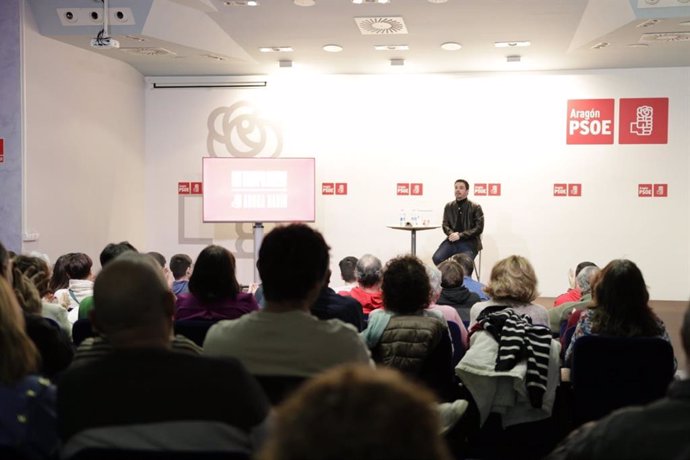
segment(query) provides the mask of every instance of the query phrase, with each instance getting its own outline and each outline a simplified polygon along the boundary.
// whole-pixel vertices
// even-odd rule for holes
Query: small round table
[[[430,230],[439,228],[441,226],[418,226],[406,225],[404,226],[388,226],[388,228],[399,230],[409,231],[411,236],[411,254],[416,257],[416,232],[419,231]]]

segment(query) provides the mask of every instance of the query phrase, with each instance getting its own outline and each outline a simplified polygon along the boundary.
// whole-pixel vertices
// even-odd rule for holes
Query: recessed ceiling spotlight
[[[337,52],[341,52],[343,49],[343,47],[339,45],[335,44],[329,44],[323,46],[323,50],[329,52],[335,53]]]
[[[638,48],[645,48],[649,46],[648,44],[642,43],[631,43],[633,44],[628,44],[627,47]]]
[[[294,51],[292,47],[286,46],[282,46],[284,47],[263,47],[259,48],[260,53],[261,52],[267,53],[274,52],[290,52]]]
[[[436,4],[440,4],[445,3],[449,0],[428,0],[429,3]]]
[[[380,51],[404,51],[409,50],[409,46],[407,45],[378,45],[374,46],[375,50]]]
[[[521,62],[521,56],[519,55],[508,55],[510,56],[506,56],[506,62],[509,63],[517,63]]]
[[[354,4],[385,4],[390,3],[390,0],[352,0],[353,5]]]
[[[291,60],[279,60],[279,67],[282,68],[291,68],[293,65],[293,61]]]
[[[497,48],[503,48],[522,47],[526,47],[531,45],[531,41],[510,41],[508,42],[495,42],[494,45]]]
[[[307,7],[314,6],[315,4],[315,0],[294,0],[294,4],[298,6]]]
[[[443,50],[450,51],[454,51],[458,50],[462,48],[462,44],[455,42],[446,42],[440,45],[440,46]]]
[[[393,58],[395,59],[390,59],[390,65],[393,66],[404,66],[405,62],[405,60],[400,58]]]
[[[255,0],[228,0],[223,3],[227,6],[241,6],[239,7],[246,6],[258,6],[259,2]]]

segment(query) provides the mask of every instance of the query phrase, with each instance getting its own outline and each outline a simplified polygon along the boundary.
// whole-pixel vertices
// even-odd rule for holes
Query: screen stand
[[[260,279],[257,266],[258,256],[263,237],[263,233],[264,227],[262,223],[258,222],[253,224],[254,251],[254,283],[260,283]]]

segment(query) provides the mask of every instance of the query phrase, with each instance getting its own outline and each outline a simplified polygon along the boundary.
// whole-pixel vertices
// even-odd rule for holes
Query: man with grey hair
[[[665,397],[645,406],[624,408],[614,412],[597,422],[591,422],[584,425],[572,434],[548,456],[546,460],[583,460],[616,459],[637,460],[648,459],[663,460],[686,459],[690,458],[690,445],[688,441],[688,426],[690,426],[690,379],[686,378],[672,382]],[[687,364],[690,372],[690,305],[687,306],[681,331],[681,336]]]
[[[595,265],[590,265],[581,269],[577,275],[575,280],[577,289],[581,292],[581,297],[579,301],[571,302],[567,302],[548,310],[550,326],[553,333],[559,333],[563,321],[566,321],[571,313],[576,310],[583,310],[592,302],[592,285],[596,277],[600,271],[599,267]]]
[[[383,269],[380,259],[370,254],[366,254],[358,259],[355,269],[355,274],[358,285],[348,292],[344,291],[339,292],[339,294],[355,298],[362,306],[363,312],[366,315],[379,308],[383,307],[382,293],[381,288]]]
[[[94,327],[105,336],[113,347],[113,352],[95,362],[67,371],[59,381],[57,405],[60,436],[63,442],[62,456],[66,458],[90,447],[139,450],[243,452],[251,455],[261,438],[270,406],[259,385],[236,359],[216,360],[172,352],[170,348],[175,299],[164,278],[161,270],[149,256],[128,252],[108,264],[97,277],[94,287],[94,309],[89,313]]]

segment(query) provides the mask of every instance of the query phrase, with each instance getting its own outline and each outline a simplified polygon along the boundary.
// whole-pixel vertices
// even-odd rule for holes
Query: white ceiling
[[[291,60],[294,68],[320,73],[353,74],[500,71],[690,66],[690,0],[448,0],[444,3],[421,0],[390,0],[389,4],[353,4],[351,0],[314,0],[315,6],[298,6],[291,0],[258,0],[259,6],[235,6],[224,0],[109,0],[111,14],[119,8],[129,8],[128,25],[112,24],[110,34],[120,42],[121,49],[93,50],[89,43],[102,27],[93,23],[82,26],[63,25],[60,16],[67,9],[85,8],[102,12],[102,0],[27,0],[40,32],[55,39],[128,62],[146,76],[175,75],[268,75],[279,71],[278,60]],[[408,34],[361,35],[354,19],[362,17],[402,17]],[[494,41],[531,41],[530,47],[495,48]],[[163,56],[145,56],[134,54],[143,48],[163,48],[173,53]],[[408,45],[408,51],[375,51],[374,45]],[[263,53],[258,48],[292,46],[293,52]],[[461,43],[459,51],[443,51],[439,45],[449,41]],[[344,48],[340,53],[326,53],[321,46],[336,43]],[[507,55],[521,55],[521,63],[506,63]],[[669,41],[642,34],[671,33]],[[391,67],[390,59],[405,59],[404,67]],[[597,50],[592,47],[601,43],[609,44]]]

